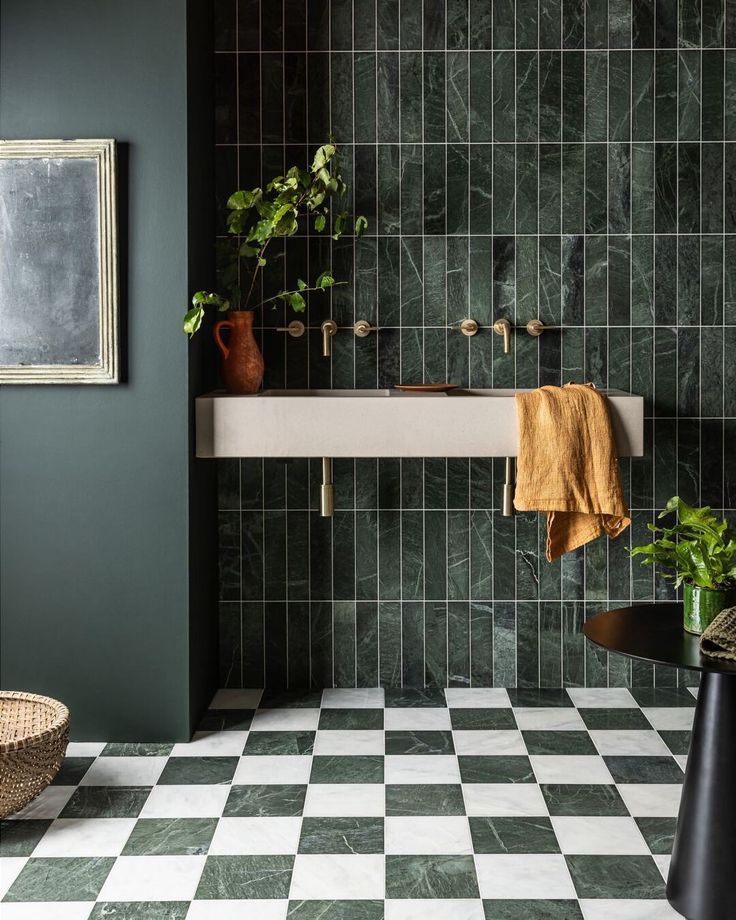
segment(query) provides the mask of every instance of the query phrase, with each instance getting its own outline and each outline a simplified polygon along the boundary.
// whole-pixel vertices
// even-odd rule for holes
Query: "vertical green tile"
[[[218,616],[219,627],[218,640],[218,686],[226,688],[243,686],[242,653],[242,639],[241,604],[237,602],[220,602]]]
[[[379,677],[381,686],[391,686],[396,687],[401,685],[401,604],[397,601],[379,603],[379,662],[380,668]]]
[[[724,201],[723,197],[724,171],[723,145],[719,143],[705,143],[700,145],[700,215],[703,219],[699,229],[704,233],[722,233],[724,226]],[[694,180],[691,184],[692,192],[696,191]],[[693,220],[692,225],[697,226],[697,221]]]
[[[498,234],[513,234],[515,227],[514,223],[515,211],[515,149],[513,144],[494,145],[493,165],[493,233]]]
[[[539,57],[539,140],[545,142],[556,142],[561,140],[561,124],[562,120],[561,99],[562,82],[561,65],[561,53],[557,51],[541,51]]]
[[[402,561],[402,597],[406,600],[418,600],[423,597],[424,585],[424,560],[423,515],[421,511],[405,511],[401,511],[402,533],[401,555]]]
[[[608,139],[612,141],[629,141],[631,134],[631,97],[632,93],[631,74],[631,56],[630,52],[611,51],[609,55],[609,130]]]
[[[586,40],[586,47],[591,48],[607,47],[608,43],[608,0],[586,0],[585,8]]]
[[[421,2],[408,4],[401,3],[399,14],[399,36],[401,49],[421,49],[423,45],[422,25],[423,13],[423,6]]]
[[[585,148],[583,144],[570,144],[563,145],[562,152],[562,233],[567,234],[576,234],[585,232],[584,212],[585,208]]]
[[[424,569],[425,573],[424,588],[424,596],[427,600],[442,599],[447,598],[447,528],[446,511],[425,511],[424,518]]]
[[[515,533],[514,518],[506,518],[497,513],[493,521],[493,596],[498,599],[513,600],[515,596],[516,583],[515,574]]]
[[[569,51],[562,56],[562,140],[567,142],[583,140],[585,123],[585,99],[584,95],[585,79],[585,57],[583,52],[575,51]]]
[[[493,597],[493,520],[491,512],[486,510],[476,510],[471,513],[470,560],[471,582],[470,588],[472,600],[481,600]]]
[[[400,140],[399,129],[399,56],[392,53],[378,53],[377,58],[376,115],[376,136],[379,143],[395,143]],[[379,160],[381,152],[379,147]]]
[[[264,687],[264,637],[265,615],[264,604],[251,602],[242,604],[242,626],[241,633],[242,653],[242,687]],[[243,641],[246,636],[248,641]]]
[[[655,47],[654,20],[655,3],[651,0],[632,0],[632,41],[635,48],[646,48],[650,49]]]
[[[539,49],[557,49],[562,47],[562,40],[561,31],[563,12],[567,7],[574,8],[582,3],[582,0],[549,0],[539,4],[538,16],[539,20]],[[575,32],[574,27],[570,29],[571,33]]]
[[[447,166],[446,161],[447,148],[444,144],[437,143],[424,145],[423,198],[424,221],[423,225],[425,234],[443,234],[446,229],[446,191],[445,180]]]
[[[608,258],[606,238],[601,236],[588,236],[585,241],[585,263],[586,279],[585,283],[586,297],[586,324],[591,325],[604,325],[607,321]]]
[[[224,601],[239,601],[241,597],[240,548],[241,535],[240,513],[236,511],[219,511],[218,516],[219,589],[219,600]]]
[[[470,545],[469,541],[470,527],[470,513],[465,510],[459,509],[447,511],[447,546],[448,598],[454,600],[467,600],[470,595]]]
[[[416,143],[422,141],[422,54],[413,51],[399,54],[400,119],[400,138],[403,143]],[[402,17],[402,40],[404,30]]]
[[[630,207],[631,203],[630,166],[631,145],[624,143],[608,144],[608,227],[609,233],[628,233],[630,229]]]
[[[448,142],[467,142],[469,138],[469,99],[470,57],[466,51],[447,52],[446,71],[446,94],[447,98],[446,113],[446,130]]]
[[[515,36],[515,0],[498,0],[492,4],[493,18],[493,47],[499,49],[513,49]]]
[[[467,233],[469,224],[469,200],[470,170],[469,149],[468,145],[453,144],[447,146],[446,174],[446,208],[445,227],[448,234]]]
[[[678,85],[677,62],[677,55],[675,51],[667,50],[658,50],[655,55],[655,84],[656,88],[655,109],[655,140],[660,141],[675,140],[677,136],[677,121],[678,115],[677,92]]]
[[[446,11],[446,0],[423,0],[423,49],[440,49],[445,47]]]
[[[517,238],[516,300],[517,318],[535,317],[539,314],[538,299],[538,240],[538,236],[522,236]]]
[[[655,145],[650,143],[634,143],[631,147],[631,229],[634,234],[653,233],[654,229],[654,161]]]
[[[655,146],[655,228],[657,233],[675,233],[677,229],[677,145],[660,143]]]
[[[609,324],[613,326],[629,325],[631,320],[630,286],[631,262],[630,252],[631,238],[627,236],[609,237],[608,254],[608,316]]]
[[[724,12],[725,0],[702,0],[702,18],[701,23],[703,47],[722,47],[724,42]]]
[[[264,604],[264,671],[264,686],[276,688],[287,686],[288,680],[287,657],[287,616],[286,603],[281,601],[271,601]]]
[[[536,602],[520,601],[516,606],[516,626],[517,632],[516,641],[519,648],[524,653],[517,655],[517,687],[536,687],[540,685],[539,659],[539,606]]]
[[[582,631],[582,625],[584,617],[583,604],[578,602],[568,602],[562,604],[563,682],[564,687],[585,686],[584,651],[586,645]]]
[[[701,42],[701,5],[700,0],[678,0],[678,33],[680,46],[689,47],[698,47]]]
[[[356,606],[356,682],[358,687],[375,687],[379,685],[379,651],[378,647],[379,625],[379,607],[377,603],[357,601]]]
[[[513,603],[507,602],[496,602],[493,607],[493,680],[494,686],[507,687],[513,687],[517,686],[516,661],[516,623],[515,612]]]
[[[549,601],[544,601],[540,604],[539,615],[540,632],[539,637],[539,686],[548,687],[562,686],[562,612],[560,604]]]
[[[425,671],[423,685],[430,687],[447,687],[448,673],[447,663],[448,659],[448,604],[444,601],[435,600],[424,604],[424,637]],[[467,637],[464,644],[467,649]]]
[[[401,645],[402,649],[401,666],[402,685],[408,687],[420,687],[424,685],[424,606],[422,602],[406,601],[401,604]]]
[[[334,679],[333,674],[333,604],[327,600],[310,603],[310,613],[311,681],[313,687],[332,687]]]
[[[290,601],[287,606],[287,633],[288,667],[287,679],[289,687],[308,687],[310,683],[310,663],[309,656],[310,630],[309,603],[305,601]]]
[[[560,233],[561,225],[561,170],[562,144],[548,145],[540,145],[539,152],[539,232],[546,234]]]
[[[398,49],[399,21],[399,0],[377,0],[376,18],[377,36],[377,48],[394,51]]]
[[[607,174],[607,149],[605,144],[590,143],[585,145],[585,209],[586,233],[601,233],[606,232],[608,215],[607,209],[608,199]]]
[[[334,681],[336,687],[356,687],[356,671],[355,667],[356,653],[356,634],[355,601],[335,601],[333,606],[334,614]]]
[[[700,238],[694,235],[678,236],[677,257],[678,301],[677,308],[678,324],[683,325],[697,325],[700,321],[700,278],[699,269],[700,247]]]
[[[470,605],[470,678],[472,686],[488,687],[494,685],[493,664],[493,610],[489,603],[475,602]]]
[[[516,588],[515,596],[519,600],[536,600],[539,596],[539,570],[542,563],[537,554],[537,530],[538,516],[533,512],[514,515],[516,548],[515,554],[516,560],[515,580]]]
[[[608,139],[607,117],[608,113],[608,51],[588,51],[585,55],[585,139],[589,142],[602,142]]]
[[[446,139],[446,87],[445,54],[441,52],[426,52],[423,56],[423,139],[425,143],[443,143]]]
[[[631,53],[631,66],[632,94],[631,131],[633,140],[650,141],[654,139],[654,55],[652,51],[639,50]]]
[[[613,48],[627,48],[631,45],[632,22],[632,5],[631,0],[609,0],[609,46]]]
[[[538,136],[538,122],[539,118],[538,99],[538,54],[534,52],[519,52],[515,55],[516,61],[516,100],[515,123],[515,137],[517,141],[523,143],[536,141]]]
[[[515,207],[516,232],[521,234],[536,233],[537,229],[539,207],[537,198],[538,186],[538,172],[537,147],[532,144],[517,145],[516,152],[516,169],[515,184],[516,188]]]

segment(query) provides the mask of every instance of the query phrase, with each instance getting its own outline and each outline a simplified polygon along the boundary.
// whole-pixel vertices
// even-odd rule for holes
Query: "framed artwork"
[[[119,382],[118,329],[118,277],[116,223],[116,155],[114,140],[0,140],[0,382],[6,384],[110,384]]]

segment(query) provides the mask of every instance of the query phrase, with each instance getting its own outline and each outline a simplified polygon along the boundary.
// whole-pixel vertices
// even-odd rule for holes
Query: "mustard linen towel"
[[[550,561],[598,537],[604,531],[610,537],[617,537],[630,525],[628,510],[624,499],[607,401],[605,396],[589,384],[568,384],[563,387],[548,386],[516,395],[519,445],[514,506],[521,511],[547,511],[546,558]]]

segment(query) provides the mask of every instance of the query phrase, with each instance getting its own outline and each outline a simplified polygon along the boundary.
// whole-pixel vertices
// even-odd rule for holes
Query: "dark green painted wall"
[[[211,654],[215,630],[211,586],[211,474],[191,461],[190,391],[200,387],[199,359],[179,332],[179,318],[188,296],[190,272],[205,278],[209,263],[208,219],[201,216],[202,185],[206,198],[210,169],[199,173],[200,191],[188,189],[188,161],[206,165],[211,107],[202,105],[199,82],[187,79],[187,18],[202,16],[200,7],[178,0],[71,0],[62,4],[41,0],[10,0],[3,4],[0,25],[0,131],[5,138],[115,137],[120,144],[121,266],[125,382],[119,386],[4,386],[0,395],[0,533],[2,556],[2,686],[52,694],[71,706],[73,738],[184,739],[212,687]],[[207,42],[201,25],[190,30],[193,40]]]
[[[734,0],[289,0],[229,0],[216,4],[217,187],[220,212],[234,187],[252,188],[307,156],[332,131],[342,147],[356,205],[370,220],[369,234],[357,245],[297,234],[267,269],[267,291],[327,264],[355,282],[309,302],[310,338],[290,339],[272,329],[287,317],[278,311],[266,312],[262,334],[269,387],[385,387],[399,382],[446,381],[477,387],[529,387],[582,379],[644,395],[646,455],[621,464],[634,525],[619,541],[598,541],[549,566],[544,559],[544,524],[536,514],[499,515],[503,461],[346,459],[335,463],[336,516],[327,521],[318,517],[319,462],[235,461],[220,463],[221,680],[229,685],[547,685],[664,684],[679,679],[675,672],[611,656],[583,642],[582,621],[607,607],[671,598],[670,584],[628,559],[628,545],[647,541],[646,525],[674,492],[736,518],[736,8]],[[565,329],[538,339],[517,333],[509,356],[488,327],[502,315],[522,327],[534,316]],[[332,361],[320,357],[319,323],[330,314],[344,327],[334,340]],[[469,315],[484,326],[470,341],[447,327]],[[376,320],[382,331],[360,341],[348,329],[356,319]]]

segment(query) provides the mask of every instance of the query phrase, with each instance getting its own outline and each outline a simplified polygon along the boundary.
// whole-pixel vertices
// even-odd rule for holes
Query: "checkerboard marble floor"
[[[679,917],[663,898],[695,699],[694,689],[660,689],[501,690],[497,689],[399,690],[365,689],[291,692],[220,690],[190,744],[71,744],[59,777],[33,804],[0,827],[0,919],[5,920],[185,920],[535,920],[662,920]]]

